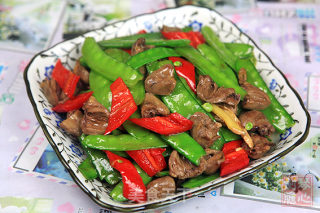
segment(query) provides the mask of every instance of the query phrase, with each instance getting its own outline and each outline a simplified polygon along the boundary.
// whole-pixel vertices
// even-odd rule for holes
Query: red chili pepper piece
[[[242,141],[243,140],[234,140],[236,141],[231,141],[225,144],[224,145],[222,150],[225,156],[226,155],[230,153],[233,152],[238,148],[241,147]]]
[[[248,166],[249,162],[249,159],[247,153],[242,149],[240,149],[240,150],[232,152],[226,155],[225,156],[225,161],[221,164],[220,171],[220,176],[225,176],[232,173],[237,171]]]
[[[52,74],[52,78],[56,80],[58,84],[62,89],[66,95],[70,98],[72,98],[76,88],[78,82],[80,78],[80,76],[76,75],[64,67],[59,59],[56,64],[53,70]]]
[[[144,184],[142,179],[137,170],[132,163],[128,160],[113,153],[109,151],[105,150],[105,154],[106,153],[112,167],[119,171],[122,177],[123,187],[123,196],[128,199],[137,202],[145,202],[147,198],[146,197],[146,188]]]
[[[136,34],[146,34],[147,32],[147,31],[143,29],[137,32],[139,33]]]
[[[120,126],[137,110],[137,106],[130,91],[121,78],[120,77],[110,85],[110,89],[112,93],[112,99],[111,110],[107,128],[105,132],[105,135],[110,133],[114,130],[118,128]]]
[[[127,151],[127,153],[130,157],[134,159],[137,164],[150,176],[152,177],[153,176],[158,172],[162,171],[167,166],[165,160],[165,159],[162,154],[165,150],[166,149],[160,148],[157,148],[153,149],[149,149],[139,150]]]
[[[179,57],[169,57],[169,61],[170,59],[173,63],[177,61],[181,62],[181,65],[179,66],[175,66],[176,73],[180,76],[184,78],[191,89],[194,93],[196,93],[196,89],[195,74],[195,68],[193,64]]]
[[[59,104],[52,108],[53,111],[58,112],[66,112],[78,109],[80,109],[83,105],[90,97],[92,95],[93,91],[85,93],[79,95],[72,99],[69,99],[63,103]]]
[[[150,118],[135,118],[129,119],[129,120],[138,125],[155,132],[159,134],[166,135],[176,134],[184,132],[190,130],[192,127],[193,122],[190,120],[184,117],[178,113],[171,113],[169,116],[163,117],[158,116]]]
[[[167,32],[161,31],[162,35],[167,39],[185,39],[189,39],[190,41],[190,45],[196,48],[199,44],[205,43],[205,40],[203,36],[200,32],[192,32],[194,31],[186,32],[179,32],[181,31],[173,32]]]

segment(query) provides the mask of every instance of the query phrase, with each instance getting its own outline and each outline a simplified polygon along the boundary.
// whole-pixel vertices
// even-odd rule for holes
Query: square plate
[[[38,53],[32,60],[25,71],[24,76],[28,94],[38,120],[45,134],[60,160],[67,169],[74,180],[86,194],[98,204],[109,209],[123,211],[139,211],[161,207],[188,199],[206,191],[213,189],[245,176],[256,171],[271,162],[285,155],[304,141],[308,134],[310,123],[310,116],[305,108],[301,99],[295,90],[291,86],[284,76],[273,64],[268,56],[262,51],[257,46],[248,36],[240,31],[239,28],[215,11],[200,7],[192,6],[184,6],[182,7],[162,10],[151,14],[142,15],[112,24],[100,29],[89,32],[73,39],[62,42],[45,51]],[[97,180],[86,180],[77,168],[80,162],[85,159],[85,154],[78,141],[74,138],[66,134],[58,125],[62,120],[60,116],[51,110],[51,106],[43,94],[40,88],[40,82],[47,77],[50,76],[55,63],[59,57],[67,68],[71,69],[75,64],[76,59],[81,56],[81,48],[84,41],[85,37],[93,37],[98,41],[116,37],[135,34],[140,30],[144,29],[148,32],[155,32],[160,30],[163,25],[174,26],[179,27],[192,26],[194,30],[200,30],[201,26],[208,25],[217,33],[223,42],[237,42],[246,43],[254,46],[254,54],[257,60],[256,66],[261,75],[275,96],[279,101],[293,117],[296,123],[293,127],[289,129],[283,134],[277,136],[275,149],[266,156],[257,160],[251,161],[249,166],[236,173],[223,178],[219,178],[211,182],[187,191],[183,191],[169,197],[150,202],[142,203],[121,203],[113,201],[109,195],[111,188],[105,184]]]

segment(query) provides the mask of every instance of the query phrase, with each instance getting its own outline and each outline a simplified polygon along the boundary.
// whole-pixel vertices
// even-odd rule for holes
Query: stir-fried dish
[[[79,170],[88,180],[97,178],[114,187],[110,194],[114,200],[122,202],[142,202],[166,197],[175,194],[178,187],[193,188],[238,171],[248,166],[250,159],[260,159],[274,146],[269,136],[276,132],[281,133],[294,124],[294,120],[271,93],[255,67],[255,59],[252,45],[237,43],[222,43],[210,27],[204,26],[200,32],[194,32],[187,28],[181,29],[164,26],[160,33],[148,33],[141,31],[135,35],[97,42],[92,38],[86,38],[82,48],[82,54],[72,71],[65,68],[59,59],[56,64],[51,77],[41,82],[41,88],[54,110],[67,118],[59,124],[67,133],[78,138],[88,157],[79,165]]]

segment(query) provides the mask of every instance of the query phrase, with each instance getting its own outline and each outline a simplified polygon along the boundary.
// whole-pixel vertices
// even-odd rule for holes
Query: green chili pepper
[[[117,40],[115,41],[130,40],[137,40],[138,38],[155,39],[160,39],[162,38],[162,34],[159,32],[155,32],[157,33],[152,33],[140,34],[136,34],[127,36],[119,37],[113,39],[109,39],[113,41]]]
[[[201,75],[209,75],[217,85],[221,87],[222,86],[227,88],[231,88],[235,89],[236,93],[240,94],[242,99],[246,94],[246,91],[242,88],[237,83],[230,79],[228,75],[227,75],[214,65],[197,51],[197,50],[190,46],[191,47],[181,47],[175,48],[176,52],[177,52],[190,61],[193,65],[197,67]]]
[[[91,148],[100,150],[119,151],[125,151],[134,150],[147,149],[154,148],[167,147],[166,143],[162,141],[159,137],[154,137],[153,133],[144,137],[138,139],[128,134],[123,134],[118,136],[110,135],[87,135],[83,141],[83,144]]]
[[[203,56],[207,58],[211,63],[219,68],[223,72],[232,80],[237,83],[238,82],[237,78],[234,73],[232,69],[226,64],[225,63],[223,59],[218,55],[215,49],[211,47],[206,44],[201,44],[197,46],[197,48]]]
[[[125,51],[121,50],[122,49],[113,48],[109,48],[105,50],[105,53],[117,60],[121,62],[126,62],[131,57],[130,54]]]
[[[98,177],[98,174],[90,158],[88,156],[78,167],[78,169],[83,175],[86,179],[90,180],[94,179]]]
[[[270,122],[277,130],[278,131],[282,133],[286,131],[286,129],[293,126],[295,122],[291,116],[278,101],[271,92],[270,90],[264,81],[255,67],[249,59],[239,59],[236,63],[236,68],[237,73],[241,68],[244,68],[247,72],[247,81],[251,84],[257,87],[262,90],[269,96],[271,103],[271,105],[262,111],[263,113]]]
[[[84,144],[85,138],[84,134],[83,135],[79,137],[80,143],[81,141],[82,146],[88,157],[90,157],[90,158],[98,173],[98,175],[101,180],[105,179],[109,184],[113,185],[117,183],[121,178],[121,176],[118,171],[114,170],[109,163],[107,156],[103,151],[98,150],[87,147],[85,143]]]
[[[201,175],[194,178],[192,178],[182,184],[183,187],[186,188],[193,188],[201,186],[218,178],[219,178],[219,173],[216,173],[212,175]]]
[[[161,136],[170,146],[176,150],[182,155],[186,157],[189,161],[198,166],[200,163],[200,158],[206,154],[204,150],[188,133],[184,132],[182,133],[168,136],[162,135]]]
[[[123,184],[121,181],[120,183],[116,185],[113,189],[110,194],[111,198],[115,200],[116,201],[123,202],[129,200],[123,196]],[[148,176],[146,172],[145,172],[135,163],[133,163],[135,167],[140,175],[142,179],[144,184],[147,185],[152,179],[152,177]]]
[[[161,39],[146,39],[146,45],[153,45],[157,47],[174,47],[187,46],[190,44],[190,40],[186,39],[169,40]],[[136,41],[136,40],[131,39],[133,40],[120,40],[122,41],[116,40],[107,40],[98,42],[99,45],[103,48],[131,48],[132,46]]]
[[[93,38],[89,37],[85,39],[82,49],[82,53],[84,58],[86,62],[93,72],[99,73],[101,75],[105,78],[111,81],[115,81],[117,78],[121,77],[125,83],[128,87],[132,87],[136,85],[139,81],[143,79],[142,74],[138,71],[133,69],[129,66],[124,63],[118,61],[106,54],[99,46]]]
[[[161,177],[168,176],[170,175],[168,170],[164,171],[162,171],[158,172],[155,176],[157,177]]]
[[[89,77],[89,84],[92,91],[94,92],[93,95],[97,100],[100,103],[110,111],[111,107],[112,95],[110,88],[110,86],[112,82],[106,79],[100,75],[94,72],[90,72]]]
[[[212,47],[215,49],[218,54],[231,68],[235,69],[235,65],[237,57],[236,58],[233,54],[226,46],[223,42],[221,42],[219,38],[210,27],[206,26],[202,27],[201,31],[204,37],[206,42]]]
[[[157,60],[160,59],[172,56],[179,56],[173,49],[169,48],[161,47],[157,47],[159,48],[152,48],[137,54],[131,57],[126,63],[134,69],[136,69],[146,64]]]

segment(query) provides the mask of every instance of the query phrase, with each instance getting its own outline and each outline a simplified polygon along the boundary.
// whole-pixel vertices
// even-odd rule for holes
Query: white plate
[[[24,75],[26,85],[28,94],[38,120],[45,134],[60,160],[67,169],[76,183],[97,203],[102,206],[110,209],[130,212],[156,208],[174,203],[191,198],[199,194],[235,180],[254,172],[260,168],[277,159],[283,156],[303,142],[308,134],[310,123],[310,117],[301,100],[298,94],[290,85],[282,73],[276,68],[268,57],[256,45],[247,35],[243,33],[233,24],[228,20],[216,12],[205,8],[193,6],[184,6],[179,8],[167,9],[151,14],[142,15],[135,17],[109,25],[102,29],[95,30],[73,39],[62,42],[47,50],[39,53],[34,57],[26,69]],[[105,184],[97,180],[86,180],[77,168],[79,164],[85,157],[84,152],[79,144],[79,142],[67,135],[58,125],[61,120],[60,116],[52,111],[50,105],[40,89],[40,82],[48,76],[50,76],[54,64],[59,57],[64,65],[70,69],[75,65],[75,60],[81,56],[81,48],[85,37],[93,37],[98,41],[116,37],[134,34],[143,29],[149,32],[159,31],[163,25],[180,27],[191,26],[195,29],[200,29],[201,26],[208,25],[217,33],[223,42],[236,42],[247,43],[254,46],[254,54],[257,59],[257,64],[256,66],[266,83],[271,86],[272,92],[279,101],[293,117],[297,123],[292,128],[288,129],[285,134],[281,134],[276,143],[275,150],[271,152],[266,156],[262,158],[251,162],[248,167],[238,172],[226,177],[217,179],[200,187],[187,191],[180,192],[170,197],[155,201],[137,204],[133,203],[121,203],[113,201],[109,195],[110,188]]]

